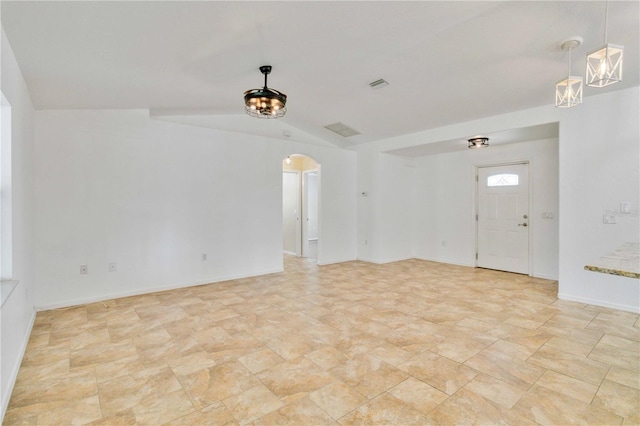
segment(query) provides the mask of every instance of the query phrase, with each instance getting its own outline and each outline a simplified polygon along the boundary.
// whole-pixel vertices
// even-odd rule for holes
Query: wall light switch
[[[80,268],[80,274],[84,275],[87,274],[88,274],[88,266],[86,265],[81,265]]]
[[[604,214],[603,217],[603,224],[616,224],[615,216],[612,214]]]
[[[110,262],[108,268],[109,272],[116,272],[117,270],[117,264],[114,262],[111,263]]]
[[[621,203],[620,212],[623,214],[630,214],[631,212],[631,203],[629,202],[623,202]]]

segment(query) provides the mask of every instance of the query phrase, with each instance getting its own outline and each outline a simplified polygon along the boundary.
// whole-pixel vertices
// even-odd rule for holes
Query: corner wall
[[[585,98],[584,105],[563,112],[560,129],[560,209],[562,213],[560,224],[560,270],[559,293],[560,298],[636,312],[640,312],[640,280],[588,271],[584,270],[584,266],[611,252],[625,242],[640,242],[640,219],[637,214],[640,204],[640,86],[631,89],[616,91],[594,97]],[[603,214],[608,210],[620,210],[620,202],[629,202],[636,215],[616,217],[616,224],[603,224]]]
[[[282,159],[292,152],[308,154],[322,164],[319,263],[330,263],[355,259],[355,153],[348,151],[153,120],[142,110],[99,110],[81,111],[60,110],[36,112],[36,197],[38,204],[36,219],[37,275],[37,306],[41,309],[70,305],[159,290],[282,271]],[[80,265],[88,265],[88,274],[80,275]],[[109,272],[109,263],[116,263],[116,272]]]
[[[2,402],[0,417],[0,421],[4,416],[35,318],[34,304],[35,290],[34,232],[33,225],[35,208],[33,175],[34,171],[33,123],[34,111],[29,92],[10,45],[3,30],[1,30],[1,83],[0,88],[11,106],[11,219],[11,259],[12,279],[20,282],[1,309],[1,331],[0,394]],[[8,248],[2,247],[3,252]]]
[[[559,253],[555,261],[549,253],[543,253],[549,263],[544,268],[545,272],[540,272],[539,258],[534,264],[534,272],[544,276],[553,272],[553,263],[558,263],[559,298],[640,313],[640,280],[586,271],[584,266],[609,253],[624,242],[640,242],[640,220],[637,216],[619,218],[617,225],[603,225],[602,216],[605,211],[619,209],[621,202],[630,202],[632,209],[638,211],[640,194],[640,99],[640,86],[586,97],[582,105],[568,109],[559,109],[549,105],[486,118],[374,142],[358,149],[358,191],[371,187],[376,187],[380,173],[379,155],[387,151],[458,138],[474,134],[484,134],[555,122],[559,122],[559,194],[558,225]],[[359,257],[369,261],[361,253],[368,253],[373,261],[384,259],[371,249],[361,250],[365,236],[378,238],[382,233],[382,222],[396,219],[382,216],[385,199],[376,199],[378,190],[373,196],[358,201]],[[449,246],[450,253],[436,253],[436,247],[416,247],[416,256],[437,256],[448,261],[468,264],[471,252],[468,246]],[[409,203],[415,211],[415,230],[420,233],[419,220],[434,220],[428,216],[434,214],[427,204],[422,206]],[[443,239],[434,231],[421,236],[437,243]],[[402,230],[403,224],[396,222],[390,225]],[[413,243],[405,237],[403,245],[408,246]],[[384,247],[385,242],[381,240],[374,243]],[[437,200],[425,200],[426,204]]]
[[[476,224],[474,216],[475,208],[475,167],[522,161],[529,161],[531,208],[529,212],[530,248],[533,261],[530,272],[532,276],[558,280],[558,139],[550,139],[499,146],[491,146],[486,149],[461,151],[420,158],[416,163],[416,187],[414,212],[416,216],[413,243],[415,257],[440,262],[475,267]],[[543,212],[553,213],[553,219],[543,219]]]

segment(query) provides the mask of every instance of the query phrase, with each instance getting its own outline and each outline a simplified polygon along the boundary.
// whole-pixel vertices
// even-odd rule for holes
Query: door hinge
[[[476,221],[478,221],[478,214],[476,214],[475,217]]]
[[[475,254],[475,259],[478,260],[478,253]]]

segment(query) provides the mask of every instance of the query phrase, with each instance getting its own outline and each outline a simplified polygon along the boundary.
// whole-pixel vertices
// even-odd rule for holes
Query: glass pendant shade
[[[249,116],[266,119],[270,119],[283,117],[286,113],[286,104],[287,96],[283,93],[267,87],[267,76],[271,71],[272,66],[261,66],[260,71],[265,75],[265,83],[263,88],[248,90],[244,93],[245,111]]]
[[[603,47],[587,55],[586,72],[586,85],[592,87],[602,87],[622,81],[623,46],[607,44]]]
[[[582,84],[583,82],[582,77],[576,76],[568,76],[567,78],[556,83],[556,96],[555,107],[572,107],[582,103]]]

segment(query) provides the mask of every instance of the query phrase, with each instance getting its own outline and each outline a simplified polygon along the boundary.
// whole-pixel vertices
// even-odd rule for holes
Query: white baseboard
[[[393,258],[379,259],[359,258],[356,260],[372,263],[381,265],[406,260],[410,260],[414,258],[412,257],[402,257],[400,258]]]
[[[11,375],[8,382],[8,386],[6,390],[2,395],[2,409],[0,417],[0,424],[2,423],[8,407],[12,393],[25,352],[30,338],[37,314],[34,306],[28,327],[28,331],[25,335],[20,348],[20,355],[17,359],[17,363],[13,367],[10,373]]]
[[[349,262],[357,260],[358,259],[352,258],[343,258],[341,259],[332,259],[328,260],[322,259],[323,260],[318,259],[318,265],[327,265],[339,263]]]
[[[557,276],[553,276],[542,274],[534,274],[530,275],[535,278],[539,278],[554,281],[558,281],[558,277]]]
[[[605,301],[593,299],[579,297],[567,294],[562,293],[558,293],[558,299],[563,300],[577,302],[582,303],[614,309],[624,311],[635,313],[640,313],[640,306],[627,305],[612,303]]]
[[[434,259],[422,257],[415,257],[416,259],[421,260],[429,261],[439,263],[441,263],[453,265],[467,267],[475,268],[476,266],[475,264],[471,263],[464,263],[451,261],[444,259]]]
[[[267,270],[254,273],[222,276],[200,281],[170,284],[165,286],[147,288],[130,291],[104,294],[99,296],[75,299],[51,304],[40,305],[36,307],[36,311],[43,311],[82,305],[120,298],[165,291],[183,288],[203,285],[217,283],[231,280],[247,278],[275,273],[280,273],[284,271],[281,267],[277,269]]]

